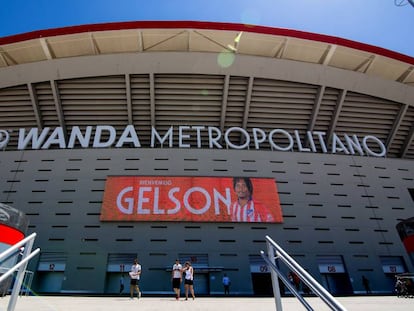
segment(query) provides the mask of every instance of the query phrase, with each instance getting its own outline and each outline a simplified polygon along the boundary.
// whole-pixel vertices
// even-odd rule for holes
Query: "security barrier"
[[[13,311],[15,307],[17,299],[21,289],[28,262],[35,256],[40,252],[40,248],[38,248],[32,252],[33,243],[37,233],[34,233],[19,242],[10,247],[0,254],[0,266],[4,262],[9,258],[19,253],[19,259],[16,264],[12,267],[6,272],[0,276],[0,284],[6,280],[10,276],[17,271],[17,273],[8,306],[7,311]]]
[[[268,265],[271,270],[272,281],[276,307],[276,311],[282,311],[281,295],[280,292],[278,279],[280,279],[285,285],[307,310],[314,310],[312,307],[291,283],[281,272],[276,264],[276,260],[279,260],[287,266],[292,272],[296,274],[305,285],[309,287],[311,291],[324,301],[332,310],[339,311],[345,311],[347,310],[323,287],[274,241],[268,236],[266,235],[267,257],[264,251],[260,252],[262,257]]]

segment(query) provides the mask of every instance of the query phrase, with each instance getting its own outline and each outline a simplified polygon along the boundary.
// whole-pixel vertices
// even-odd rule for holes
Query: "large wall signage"
[[[47,127],[41,130],[34,128],[27,130],[23,128],[19,129],[17,150],[34,149],[48,149],[53,146],[62,149],[71,149],[79,145],[83,148],[107,148],[112,147],[119,148],[132,146],[136,148],[146,147],[153,148],[161,147],[178,148],[199,148],[203,145],[208,145],[210,149],[220,149],[224,148],[237,149],[247,149],[253,144],[256,150],[263,149],[262,144],[266,141],[274,151],[297,151],[301,152],[326,153],[381,157],[386,156],[386,147],[377,137],[370,135],[359,137],[355,135],[344,134],[340,136],[334,133],[328,137],[327,133],[320,131],[306,131],[307,147],[296,129],[291,133],[282,129],[274,129],[266,131],[260,128],[253,128],[249,131],[239,127],[232,127],[222,132],[218,127],[204,126],[171,126],[167,131],[160,133],[156,128],[152,127],[151,132],[151,141],[149,146],[141,146],[138,132],[133,125],[127,125],[118,138],[114,126],[106,125],[94,126],[87,126],[83,131],[77,126],[73,127],[67,135],[62,127],[51,128]],[[0,129],[0,148],[6,148],[10,138],[10,132]],[[244,138],[242,143],[233,141],[229,138],[235,133]],[[191,137],[193,145],[189,142]],[[178,142],[174,146],[174,140]]]
[[[100,220],[105,221],[183,221],[206,222],[252,222],[279,223],[283,221],[276,183],[273,178],[221,177],[183,177],[125,176],[109,176],[106,181]]]

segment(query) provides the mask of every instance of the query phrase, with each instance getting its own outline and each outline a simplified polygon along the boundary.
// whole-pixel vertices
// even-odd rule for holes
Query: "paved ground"
[[[193,300],[186,301],[182,299],[178,302],[174,298],[164,297],[143,297],[139,300],[135,298],[134,300],[124,297],[90,297],[68,296],[24,296],[18,298],[15,311],[107,311],[126,311],[130,310],[151,311],[161,310],[176,311],[218,311],[222,310],[235,311],[276,311],[274,298],[242,298],[238,297],[222,298],[197,298]],[[336,299],[349,311],[403,311],[414,310],[414,299],[406,298],[399,298],[391,296],[372,296],[364,297],[340,297]],[[295,298],[282,298],[283,311],[305,310]],[[316,311],[331,310],[317,298],[307,298],[307,300]],[[10,295],[0,299],[0,311],[6,311]]]

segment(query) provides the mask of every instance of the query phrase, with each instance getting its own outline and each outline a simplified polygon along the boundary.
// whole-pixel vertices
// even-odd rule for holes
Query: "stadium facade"
[[[176,257],[192,262],[196,272],[195,294],[222,294],[221,279],[225,272],[232,279],[231,294],[271,294],[270,275],[258,253],[265,248],[264,236],[268,234],[334,294],[365,294],[362,275],[369,279],[372,293],[392,293],[395,274],[414,271],[413,262],[396,229],[396,224],[414,215],[414,58],[381,48],[335,37],[284,29],[238,24],[198,22],[128,22],[89,25],[46,30],[0,38],[0,90],[1,186],[0,201],[25,213],[30,222],[27,233],[37,232],[36,246],[41,248],[41,255],[30,264],[34,273],[33,290],[40,293],[77,293],[118,294],[120,280],[137,256],[143,268],[141,284],[144,294],[172,293],[170,281],[171,268]],[[104,197],[113,193],[107,181],[128,178],[150,185],[154,179],[182,181],[200,177],[215,183],[235,176],[274,180],[278,190],[272,197],[283,218],[276,222],[187,217],[188,212],[199,213],[190,207],[179,217],[168,217],[178,211],[166,210],[162,202],[152,207],[154,214],[144,220],[135,215],[150,213],[147,200],[123,210],[135,217],[123,219],[101,214],[109,204]]]

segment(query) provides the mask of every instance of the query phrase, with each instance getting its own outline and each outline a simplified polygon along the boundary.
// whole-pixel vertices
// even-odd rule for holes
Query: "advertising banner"
[[[246,222],[269,223],[281,223],[283,220],[276,183],[273,178],[221,177],[166,177],[144,176],[109,176],[106,181],[100,219],[102,221],[177,221],[200,222]]]

